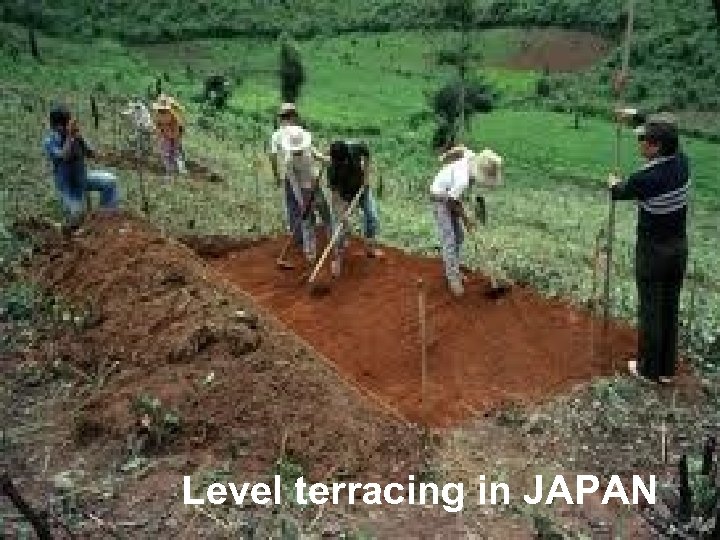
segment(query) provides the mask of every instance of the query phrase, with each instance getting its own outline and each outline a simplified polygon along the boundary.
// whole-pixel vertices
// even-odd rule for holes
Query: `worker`
[[[166,174],[167,180],[176,175],[185,173],[185,168],[181,153],[183,132],[181,118],[177,111],[173,106],[168,96],[161,95],[152,107],[155,114],[154,120],[159,141],[161,155]]]
[[[303,239],[300,216],[301,212],[298,204],[298,200],[287,176],[285,166],[289,156],[287,150],[282,147],[282,143],[287,128],[299,125],[298,111],[294,103],[282,103],[277,116],[278,124],[277,129],[273,132],[270,142],[269,154],[271,166],[276,185],[283,185],[287,225],[289,232],[293,235],[296,246],[303,248]]]
[[[639,338],[637,359],[628,363],[629,372],[654,382],[669,383],[675,375],[678,343],[678,322],[679,300],[688,261],[687,218],[689,195],[689,161],[680,148],[677,128],[671,120],[666,118],[656,119],[651,118],[646,124],[636,129],[640,153],[647,163],[623,182],[615,173],[609,176],[610,193],[614,200],[636,200],[638,205],[638,216],[635,270],[639,302]]]
[[[475,229],[475,223],[468,215],[461,199],[475,179],[473,160],[475,156],[473,152],[461,146],[457,146],[451,140],[440,149],[441,168],[432,182],[430,193],[435,218],[439,234],[446,279],[451,292],[456,298],[464,295],[464,286],[460,268],[461,252],[465,229],[471,232]]]
[[[366,241],[366,253],[368,257],[374,258],[383,256],[383,252],[379,248],[377,243],[378,223],[377,208],[369,182],[370,174],[370,152],[366,143],[355,141],[340,140],[332,143],[329,150],[328,184],[331,191],[331,201],[334,214],[334,222],[336,226],[343,227],[343,231],[338,239],[333,260],[331,266],[333,275],[337,277],[341,271],[342,261],[344,250],[347,244],[346,232],[349,224],[342,222],[349,206],[360,190],[362,190],[358,204],[362,211],[363,217],[363,230]]]
[[[85,159],[94,156],[95,152],[81,133],[79,125],[65,105],[55,105],[49,113],[49,123],[50,131],[44,139],[44,151],[52,165],[55,187],[68,220],[68,231],[78,230],[87,208],[86,191],[99,191],[101,210],[114,211],[118,206],[119,198],[116,176],[108,171],[96,170],[87,171]]]
[[[320,184],[320,169],[316,164],[315,151],[312,146],[312,137],[310,133],[299,126],[288,126],[283,130],[280,145],[286,155],[284,165],[285,175],[299,211],[299,226],[302,237],[302,245],[305,256],[309,264],[314,264],[317,255],[316,229],[316,213],[318,214],[329,238],[331,234],[332,220],[329,207]]]
[[[144,156],[149,154],[151,147],[152,135],[155,130],[155,126],[153,122],[152,116],[147,107],[140,99],[133,99],[128,104],[126,108],[120,113],[126,120],[129,132],[128,143],[129,148],[138,156]]]

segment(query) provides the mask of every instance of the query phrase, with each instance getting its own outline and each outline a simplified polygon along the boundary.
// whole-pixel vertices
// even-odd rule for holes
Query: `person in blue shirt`
[[[638,359],[629,363],[630,372],[656,382],[665,383],[671,382],[676,370],[678,342],[678,322],[679,300],[688,261],[687,221],[690,187],[690,168],[687,156],[680,149],[677,127],[670,120],[649,121],[637,130],[640,152],[647,162],[642,168],[623,181],[613,175],[610,176],[610,189],[613,200],[636,200],[638,208],[638,219],[635,270],[639,301],[639,330]]]
[[[87,171],[85,158],[94,156],[94,151],[81,134],[68,108],[62,105],[52,107],[49,116],[49,132],[45,137],[43,145],[45,153],[52,165],[55,187],[69,222],[71,229],[77,228],[82,220],[86,209],[86,191],[96,191],[100,193],[100,205],[102,209],[117,210],[119,199],[116,176],[110,172],[97,170]]]

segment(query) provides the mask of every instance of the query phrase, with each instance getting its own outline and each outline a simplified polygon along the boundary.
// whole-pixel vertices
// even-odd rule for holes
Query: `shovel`
[[[485,296],[494,300],[499,299],[507,295],[511,290],[511,284],[503,281],[500,281],[493,276],[491,276],[491,287],[485,292]],[[487,213],[485,200],[482,195],[476,195],[475,200],[475,217],[478,223],[483,225],[487,225]],[[477,236],[475,240],[476,246],[475,250],[477,254]]]
[[[323,266],[331,252],[337,243],[347,222],[357,206],[366,187],[364,185],[357,193],[350,204],[342,219],[327,245],[310,275],[308,281],[311,295],[318,295],[326,293],[326,288],[319,287],[315,282]]]

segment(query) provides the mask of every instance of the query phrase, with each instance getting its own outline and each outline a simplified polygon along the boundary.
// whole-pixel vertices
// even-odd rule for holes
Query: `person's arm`
[[[471,231],[475,230],[475,221],[470,218],[463,203],[459,200],[448,198],[448,204],[450,207],[452,213],[459,216],[466,230]]]
[[[613,200],[636,200],[642,198],[641,186],[648,182],[649,170],[640,170],[632,175],[624,181],[618,176],[611,174],[609,178],[609,186],[611,194]]]
[[[69,135],[63,142],[58,136],[52,135],[45,140],[45,151],[49,159],[53,161],[64,160],[68,158],[71,152],[73,140]]]
[[[87,142],[87,141],[84,137],[80,137],[79,141],[82,147],[84,156],[92,158],[96,157],[97,154],[94,146]]]
[[[327,155],[324,154],[315,147],[313,146],[311,149],[311,153],[314,159],[324,165],[329,165],[331,162],[331,158]]]
[[[280,185],[281,181],[279,173],[278,154],[279,156],[280,150],[279,134],[277,130],[273,134],[270,141],[269,154],[269,159],[274,180],[275,178],[276,185]]]

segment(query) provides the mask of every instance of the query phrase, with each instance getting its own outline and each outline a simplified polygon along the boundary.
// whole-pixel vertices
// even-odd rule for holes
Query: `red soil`
[[[531,70],[542,70],[546,68],[551,71],[569,72],[583,70],[592,66],[605,57],[610,49],[610,43],[596,35],[586,32],[552,29],[536,29],[525,32],[524,37],[517,52],[502,62],[504,66],[514,69]]]
[[[231,251],[209,263],[233,284],[249,292],[262,305],[335,365],[342,376],[397,410],[405,418],[445,427],[462,421],[477,411],[485,411],[510,402],[536,401],[613,370],[613,358],[619,369],[625,359],[632,357],[636,341],[635,332],[628,327],[611,326],[605,348],[600,346],[602,323],[563,301],[545,299],[530,289],[517,287],[503,299],[491,300],[483,294],[489,283],[479,275],[470,277],[465,298],[455,301],[446,290],[439,260],[410,256],[391,248],[381,260],[367,259],[358,246],[352,246],[341,278],[331,284],[329,293],[321,297],[310,296],[308,287],[301,281],[301,270],[290,271],[278,269],[275,262],[284,240],[271,240],[246,249]],[[424,413],[421,398],[421,353],[418,316],[418,278],[426,283],[428,339],[427,376],[427,399]]]

